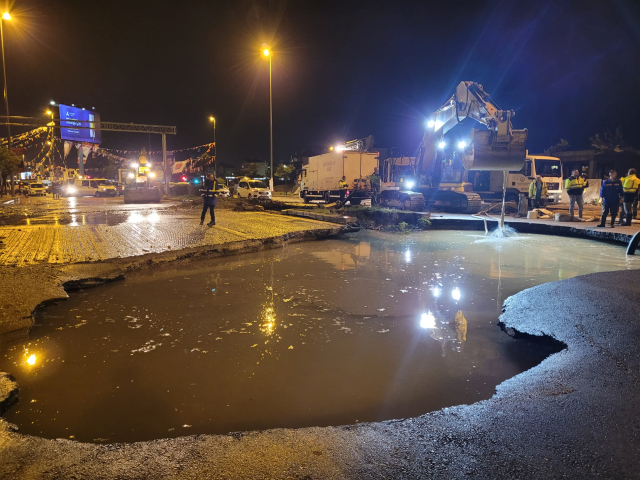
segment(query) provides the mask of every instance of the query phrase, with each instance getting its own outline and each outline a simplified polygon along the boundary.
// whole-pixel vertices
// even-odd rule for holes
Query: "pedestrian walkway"
[[[125,222],[115,225],[74,223],[66,225],[31,225],[0,227],[0,265],[12,265],[19,266],[42,263],[62,264],[104,260],[210,245],[216,245],[243,240],[268,238],[306,230],[325,229],[332,226],[326,223],[313,220],[259,212],[235,212],[229,210],[216,212],[217,225],[213,227],[199,226],[199,217],[183,215],[159,215],[155,213],[130,215]]]

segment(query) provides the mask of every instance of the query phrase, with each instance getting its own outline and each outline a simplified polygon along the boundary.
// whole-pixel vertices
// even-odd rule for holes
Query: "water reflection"
[[[182,435],[189,424],[190,434],[282,427],[332,425],[413,416],[454,404],[469,403],[492,396],[498,383],[539,362],[548,353],[506,336],[496,326],[502,299],[532,285],[556,279],[559,270],[584,272],[640,266],[639,259],[624,259],[622,248],[599,244],[593,251],[586,241],[540,237],[510,242],[499,250],[475,244],[471,233],[433,232],[408,237],[365,233],[343,239],[287,245],[282,250],[189,262],[137,272],[123,281],[72,294],[68,301],[39,310],[29,339],[21,336],[2,346],[0,370],[14,373],[21,387],[21,398],[38,398],[35,408],[25,402],[5,413],[8,421],[18,424],[23,432],[53,438],[73,436],[86,441],[131,441]],[[138,214],[135,221],[151,221],[152,214]],[[34,354],[34,366],[26,362]]]

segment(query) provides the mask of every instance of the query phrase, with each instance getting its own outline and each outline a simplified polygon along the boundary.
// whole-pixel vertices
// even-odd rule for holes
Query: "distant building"
[[[568,178],[574,169],[578,169],[581,174],[586,174],[588,178],[597,179],[602,179],[608,177],[609,170],[613,169],[617,171],[619,176],[625,176],[630,168],[634,168],[640,171],[640,155],[633,152],[621,152],[607,151],[601,153],[595,150],[581,150],[577,151],[568,151],[558,152],[553,155],[561,159],[563,166],[563,177]]]
[[[257,161],[258,162],[250,161],[245,161],[242,165],[242,169],[250,169],[254,164],[257,177],[266,177],[269,169],[269,165],[267,162],[263,162]]]
[[[240,168],[236,166],[226,163],[220,162],[217,166],[217,175],[227,177],[235,176],[239,175]]]

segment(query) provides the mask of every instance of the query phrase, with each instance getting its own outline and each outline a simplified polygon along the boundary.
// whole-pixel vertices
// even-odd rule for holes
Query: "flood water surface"
[[[3,416],[25,433],[52,438],[62,437],[95,442],[127,442],[185,435],[287,427],[328,426],[415,416],[448,406],[472,403],[492,396],[498,383],[534,366],[559,348],[549,343],[510,338],[496,326],[504,298],[533,285],[587,273],[640,267],[636,258],[625,258],[624,248],[581,240],[541,236],[492,239],[468,232],[434,231],[405,236],[361,233],[342,239],[290,245],[277,250],[220,259],[196,260],[133,274],[125,280],[71,294],[69,300],[39,311],[28,338],[0,339],[0,371],[12,372],[20,386],[20,401]]]

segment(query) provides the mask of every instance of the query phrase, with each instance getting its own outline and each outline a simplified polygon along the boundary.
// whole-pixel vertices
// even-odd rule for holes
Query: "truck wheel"
[[[519,196],[515,194],[511,193],[507,193],[509,194],[506,194],[505,199],[506,202],[513,202],[517,205],[519,200]]]
[[[94,196],[98,198],[102,196],[101,195],[100,192],[95,192]]]

